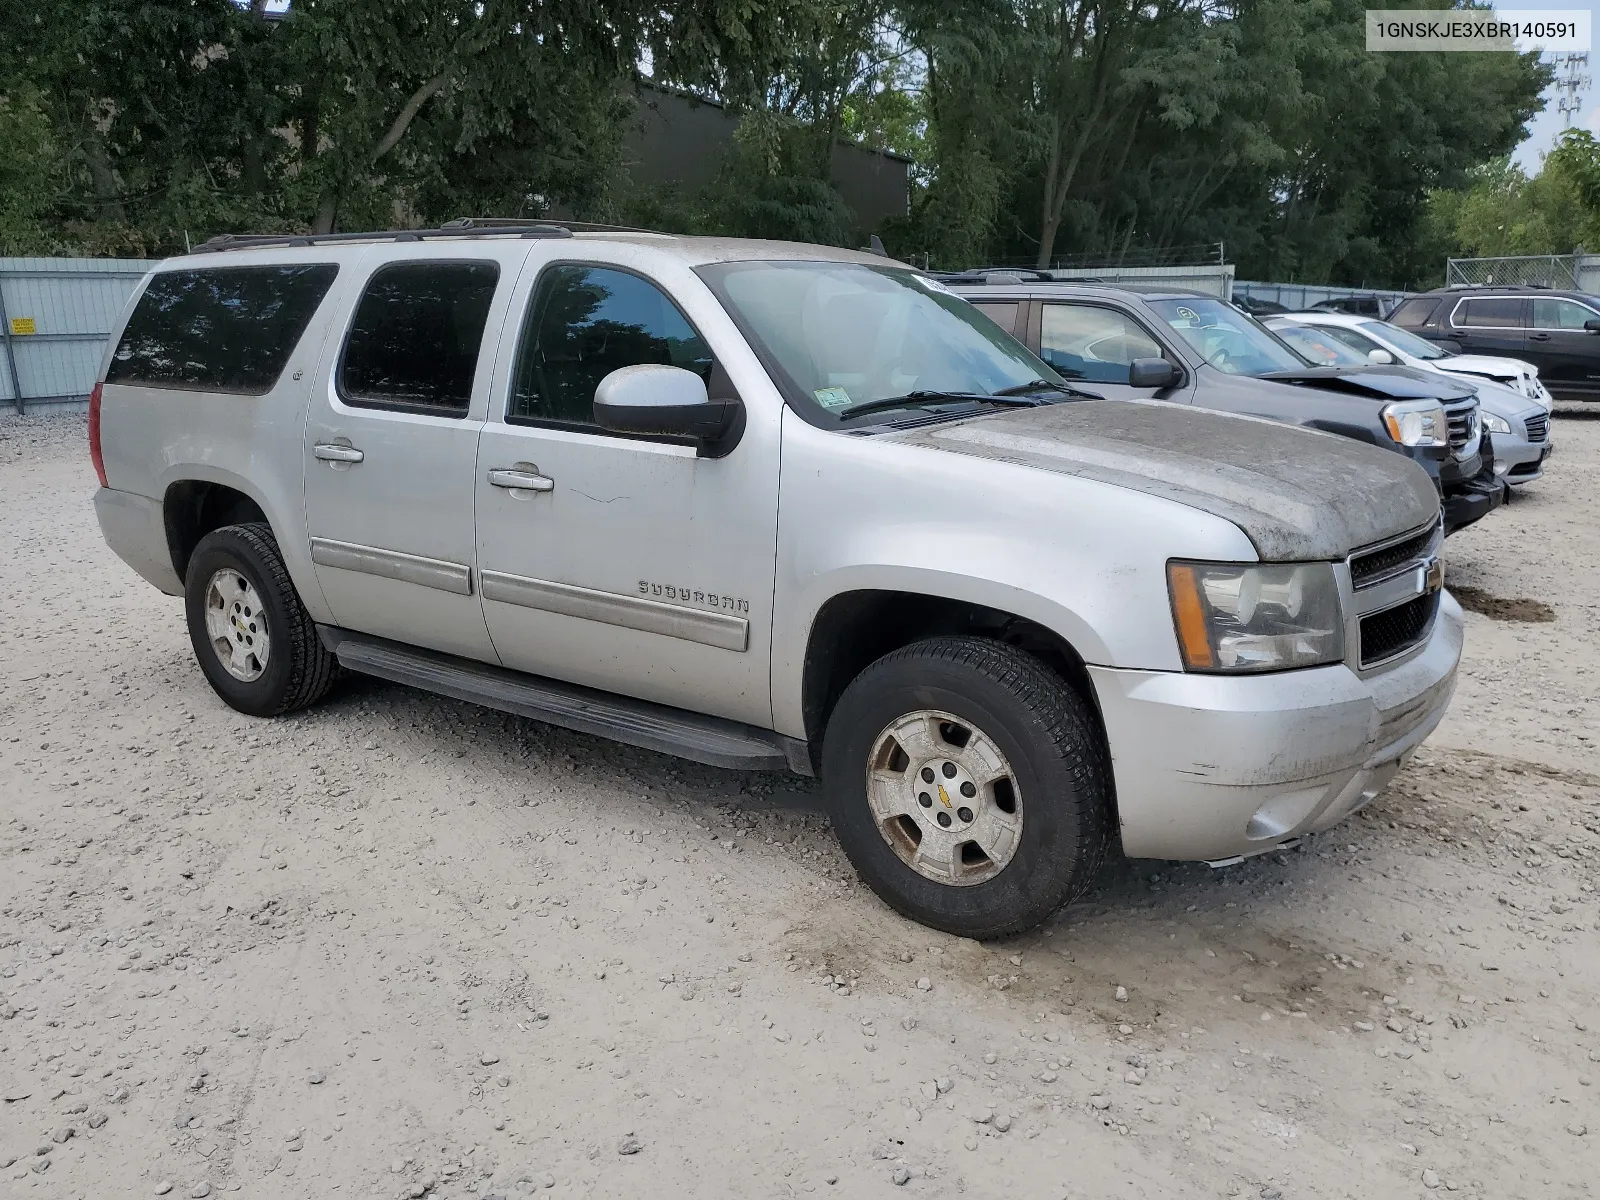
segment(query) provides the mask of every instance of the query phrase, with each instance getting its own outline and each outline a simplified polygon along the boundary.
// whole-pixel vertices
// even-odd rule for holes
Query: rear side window
[[[1391,313],[1389,319],[1391,323],[1409,328],[1417,328],[1427,323],[1439,303],[1438,298],[1418,297],[1405,300]]]
[[[1523,300],[1519,297],[1469,299],[1461,301],[1454,312],[1451,323],[1457,327],[1516,328],[1523,324]]]
[[[1018,302],[972,301],[973,305],[1004,330],[1015,335],[1018,312],[1020,306]]]
[[[258,396],[271,390],[337,274],[334,264],[294,264],[177,270],[155,275],[136,305],[114,353],[106,377],[107,383],[202,390]]]
[[[460,418],[467,414],[483,334],[499,272],[496,262],[422,262],[387,265],[374,273],[356,309],[340,363],[338,379],[341,398],[349,405],[426,412]]]
[[[571,264],[550,266],[541,276],[527,312],[506,420],[513,423],[594,427],[593,404],[596,388],[607,374],[624,367],[647,364],[677,366],[694,372],[709,383],[713,360],[710,349],[677,306],[655,284],[625,271]]]

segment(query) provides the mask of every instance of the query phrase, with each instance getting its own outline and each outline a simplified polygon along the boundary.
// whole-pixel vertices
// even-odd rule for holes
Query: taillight
[[[90,455],[101,488],[109,487],[103,460],[101,441],[101,408],[103,384],[97,382],[90,395],[88,414],[88,431]]]

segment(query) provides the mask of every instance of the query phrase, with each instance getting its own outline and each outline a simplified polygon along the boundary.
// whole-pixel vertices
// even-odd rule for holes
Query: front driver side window
[[[1044,306],[1041,334],[1041,357],[1068,380],[1128,385],[1130,378],[1130,364],[1137,358],[1163,358],[1162,347],[1131,318],[1115,310],[1098,306],[1049,303]]]
[[[709,382],[713,359],[709,348],[675,304],[653,283],[625,271],[563,263],[545,269],[537,283],[524,322],[506,418],[508,423],[594,428],[593,403],[596,387],[607,374],[622,367],[645,364],[671,365],[691,370]]]

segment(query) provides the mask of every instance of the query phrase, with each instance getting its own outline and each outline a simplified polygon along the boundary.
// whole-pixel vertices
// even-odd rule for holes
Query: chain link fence
[[[1446,286],[1533,286],[1564,290],[1580,290],[1579,276],[1581,260],[1590,256],[1566,255],[1516,256],[1481,258],[1452,258],[1447,261]]]

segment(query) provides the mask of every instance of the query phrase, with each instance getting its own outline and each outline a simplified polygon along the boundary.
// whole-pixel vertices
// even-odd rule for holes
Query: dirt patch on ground
[[[1570,1200],[1594,1195],[1599,1077],[1600,712],[1592,683],[1600,664],[1599,532],[1585,505],[1600,486],[1600,424],[1563,421],[1552,470],[1516,505],[1451,538],[1450,559],[1500,594],[1562,595],[1555,619],[1531,624],[1469,616],[1464,668],[1447,722],[1365,813],[1300,845],[1228,868],[1115,860],[1092,893],[1028,935],[984,946],[902,921],[855,880],[806,781],[710,770],[377,682],[352,681],[321,706],[279,721],[253,721],[221,706],[194,665],[180,610],[112,559],[95,529],[82,419],[0,423],[0,1195],[110,1199],[155,1196],[395,1198],[694,1196],[699,1200],[1122,1198]]]
[[[1506,598],[1494,595],[1479,587],[1451,583],[1449,589],[1464,609],[1484,615],[1496,620],[1525,623],[1547,623],[1556,620],[1555,610],[1544,602],[1526,597]]]

